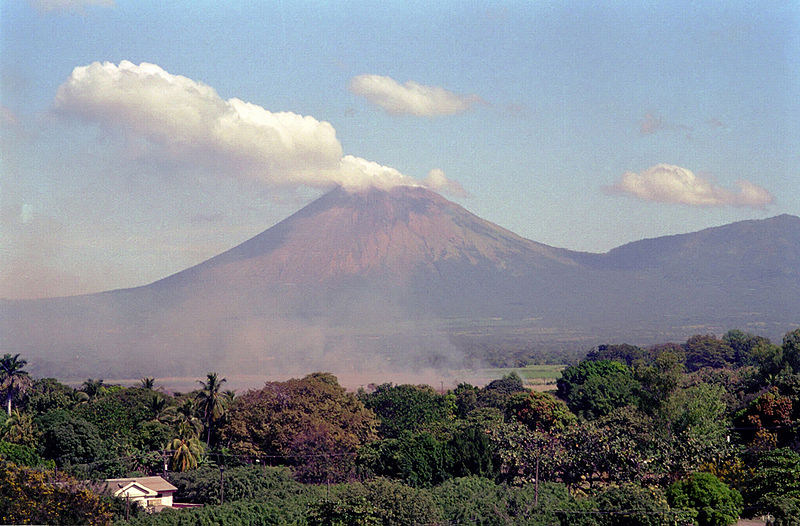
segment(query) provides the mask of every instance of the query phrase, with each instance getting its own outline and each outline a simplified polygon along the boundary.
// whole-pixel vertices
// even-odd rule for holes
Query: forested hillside
[[[734,329],[723,336],[697,335],[682,343],[664,343],[647,349],[625,344],[602,345],[562,372],[555,392],[536,392],[513,373],[482,386],[464,384],[443,392],[426,385],[373,385],[348,393],[329,372],[265,384],[262,388],[239,393],[229,391],[223,374],[209,373],[191,393],[164,392],[157,378],[143,378],[138,386],[124,387],[89,378],[76,389],[51,378],[32,378],[24,356],[7,354],[0,360],[0,386],[5,404],[0,423],[0,523],[167,525],[200,524],[394,525],[425,524],[611,525],[732,524],[739,518],[769,514],[781,525],[798,524],[800,505],[800,331],[788,332],[779,343]],[[104,479],[161,474],[176,487],[175,501],[204,505],[194,509],[143,510],[103,492]]]

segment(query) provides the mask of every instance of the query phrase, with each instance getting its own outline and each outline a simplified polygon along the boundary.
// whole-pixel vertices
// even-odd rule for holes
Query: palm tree
[[[210,447],[210,440],[212,424],[223,415],[226,407],[225,401],[226,395],[220,392],[222,384],[226,382],[226,378],[218,379],[217,372],[207,373],[207,382],[198,381],[202,387],[196,396],[199,408],[202,413],[207,432],[207,440],[206,445]]]
[[[82,391],[86,393],[89,397],[91,399],[95,398],[101,394],[105,391],[105,387],[104,380],[102,379],[95,380],[89,377],[87,380],[83,382]]]
[[[12,405],[12,401],[15,395],[25,392],[32,382],[27,371],[23,370],[28,361],[19,358],[19,354],[13,355],[6,353],[0,360],[0,392],[3,392],[5,396],[6,407],[8,416],[11,416]]]
[[[144,377],[140,379],[140,383],[142,388],[145,389],[153,390],[154,388],[155,382],[155,378],[153,377]]]
[[[167,401],[164,397],[157,393],[154,393],[147,401],[147,405],[152,415],[152,420],[158,420],[165,415],[165,411],[168,406]]]
[[[183,401],[183,403],[173,410],[172,408],[166,408],[164,411],[164,417],[169,418],[174,422],[178,424],[180,430],[180,425],[185,425],[194,431],[197,436],[202,428],[202,421],[197,417],[198,409],[194,399],[188,398]]]
[[[169,445],[169,449],[173,452],[171,463],[171,470],[181,472],[197,468],[199,459],[204,452],[204,448],[191,426],[181,422],[179,429],[179,436],[172,440]]]

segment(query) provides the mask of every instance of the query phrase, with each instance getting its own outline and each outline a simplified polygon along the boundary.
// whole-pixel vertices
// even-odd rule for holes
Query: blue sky
[[[577,250],[604,251],[629,241],[800,211],[800,4],[792,2],[609,2],[595,7],[586,2],[399,2],[182,2],[38,0],[0,2],[0,122],[2,129],[0,176],[0,297],[33,297],[82,293],[147,283],[210,257],[262,231],[338,183],[346,186],[420,184],[435,188],[480,216],[536,241]]]

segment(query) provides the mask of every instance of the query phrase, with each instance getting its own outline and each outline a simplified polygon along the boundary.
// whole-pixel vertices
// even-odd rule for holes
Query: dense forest
[[[670,343],[643,348],[625,344],[602,345],[563,371],[554,393],[532,390],[513,372],[482,387],[464,384],[443,393],[425,385],[371,385],[356,392],[347,392],[330,373],[314,373],[302,378],[267,383],[260,389],[239,393],[227,390],[222,374],[209,373],[191,393],[165,392],[154,378],[141,378],[141,385],[124,387],[89,378],[77,389],[50,378],[31,378],[24,356],[6,354],[0,361],[0,392],[5,405],[0,417],[0,523],[160,525],[250,524],[334,525],[605,525],[734,524],[739,517],[769,516],[779,525],[800,525],[800,331],[787,332],[780,344],[734,329],[723,336],[695,335],[682,344]],[[189,509],[167,509],[154,513],[110,496],[103,486],[105,478],[161,475],[177,488],[175,501],[204,505]]]

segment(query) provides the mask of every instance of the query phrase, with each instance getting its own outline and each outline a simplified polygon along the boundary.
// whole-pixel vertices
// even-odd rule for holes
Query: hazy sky
[[[337,183],[345,186],[423,184],[436,189],[478,215],[536,241],[576,250],[605,251],[624,242],[785,213],[800,215],[800,2],[604,2],[597,8],[586,2],[189,2],[85,0],[0,1],[0,122],[2,129],[0,176],[0,298],[72,294],[145,284],[210,257],[268,228]]]

